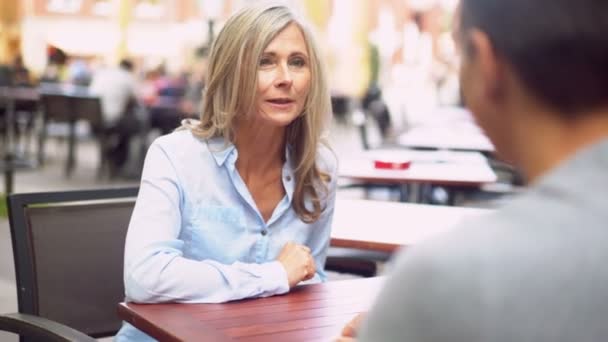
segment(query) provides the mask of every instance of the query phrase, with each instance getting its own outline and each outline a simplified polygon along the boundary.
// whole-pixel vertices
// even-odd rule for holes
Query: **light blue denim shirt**
[[[124,272],[126,300],[141,303],[176,302],[187,303],[217,303],[245,298],[269,296],[289,292],[286,272],[280,263],[275,260],[285,243],[292,241],[310,247],[316,264],[317,274],[307,283],[325,281],[323,268],[330,239],[330,229],[334,210],[337,164],[334,156],[325,146],[318,150],[317,166],[331,176],[329,196],[322,205],[326,208],[318,221],[311,224],[302,222],[291,205],[294,188],[294,167],[287,147],[282,180],[286,194],[276,207],[270,219],[265,222],[245,184],[234,165],[239,155],[234,145],[225,146],[223,138],[204,140],[194,137],[190,131],[183,130],[158,138],[152,145],[147,154],[139,192],[126,237]],[[126,322],[116,337],[116,341],[149,341],[149,337]]]

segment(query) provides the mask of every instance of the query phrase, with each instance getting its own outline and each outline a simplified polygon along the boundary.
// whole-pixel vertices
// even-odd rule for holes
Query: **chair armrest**
[[[14,313],[0,315],[0,330],[15,333],[21,336],[26,336],[34,338],[35,340],[52,341],[76,341],[93,342],[97,340],[74,329],[54,321],[42,317],[26,314]]]

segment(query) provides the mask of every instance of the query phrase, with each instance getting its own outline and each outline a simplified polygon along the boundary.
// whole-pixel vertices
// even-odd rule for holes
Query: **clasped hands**
[[[283,266],[287,274],[289,286],[291,289],[300,282],[313,278],[316,272],[316,266],[309,247],[292,242],[288,242],[284,246],[278,256],[277,259]]]
[[[295,286],[300,282],[313,278],[316,272],[316,266],[309,247],[292,242],[288,242],[284,246],[278,256],[277,259],[285,269],[287,274],[290,289]],[[336,341],[342,342],[355,341],[356,334],[360,324],[364,317],[364,314],[359,314],[353,318],[350,322],[346,324],[341,333],[341,336]]]

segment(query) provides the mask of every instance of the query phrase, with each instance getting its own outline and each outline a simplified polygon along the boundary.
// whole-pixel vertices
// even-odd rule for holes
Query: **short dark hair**
[[[526,87],[543,102],[555,108],[566,116],[573,116],[582,111],[593,109],[608,104],[608,0],[461,0],[460,33],[466,48],[470,46],[463,34],[469,29],[476,28],[486,33],[489,37],[496,52],[510,63]]]
[[[133,63],[128,59],[122,59],[119,64],[121,68],[128,71],[132,71],[133,69]]]

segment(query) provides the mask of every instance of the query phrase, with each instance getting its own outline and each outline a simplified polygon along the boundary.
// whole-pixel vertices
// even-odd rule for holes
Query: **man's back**
[[[90,92],[99,95],[101,99],[104,119],[108,125],[117,121],[123,113],[130,99],[135,96],[136,88],[136,83],[133,75],[129,72],[120,68],[110,68],[100,70],[95,74],[90,86]]]
[[[369,316],[369,320],[363,330],[361,341],[602,341],[608,339],[608,270],[604,264],[608,257],[608,194],[608,139],[598,144],[586,149],[547,174],[523,196],[495,214],[478,221],[463,225],[446,235],[405,251],[396,263],[393,275]]]

